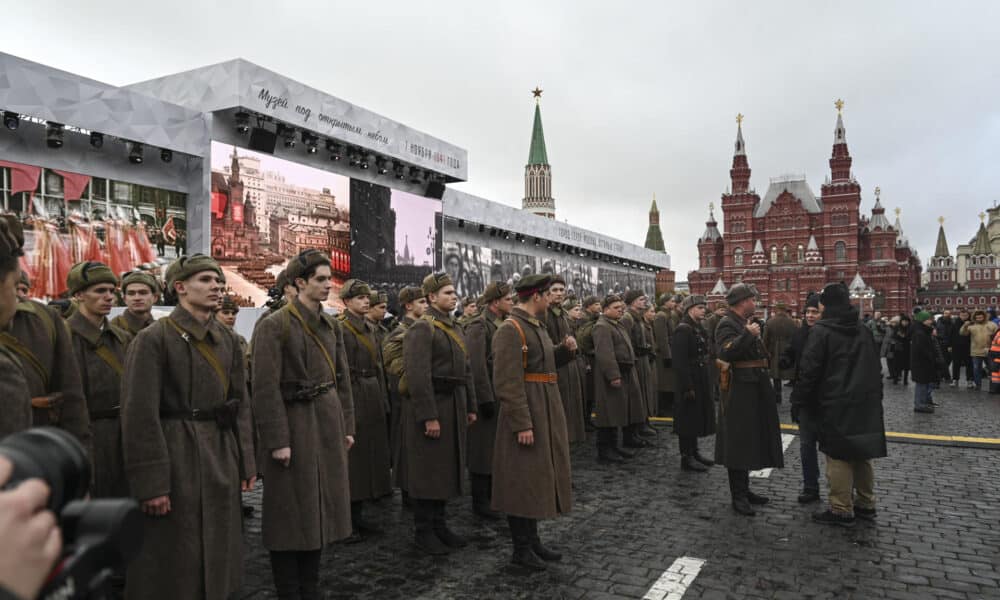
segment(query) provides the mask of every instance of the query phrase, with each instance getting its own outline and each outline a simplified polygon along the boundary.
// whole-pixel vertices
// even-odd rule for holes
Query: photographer
[[[44,510],[50,494],[49,487],[37,478],[24,482],[13,490],[0,492],[0,537],[5,543],[0,555],[0,600],[30,600],[37,595],[59,556],[62,548],[62,537],[54,514],[48,510]],[[5,485],[12,474],[13,465],[5,458],[0,457],[0,486]],[[4,232],[0,228],[0,237]]]
[[[14,351],[10,348],[11,336],[5,331],[14,315],[18,302],[17,288],[21,275],[18,257],[22,255],[23,235],[20,225],[12,216],[0,216],[0,437],[31,427],[32,416],[31,409],[31,401],[25,376],[22,370],[20,361]]]

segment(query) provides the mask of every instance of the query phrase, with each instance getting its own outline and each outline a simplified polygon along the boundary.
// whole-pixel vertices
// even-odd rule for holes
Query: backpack
[[[599,319],[591,319],[580,326],[577,330],[575,338],[577,342],[578,349],[588,356],[593,356],[595,352],[594,342],[592,337],[594,327]]]

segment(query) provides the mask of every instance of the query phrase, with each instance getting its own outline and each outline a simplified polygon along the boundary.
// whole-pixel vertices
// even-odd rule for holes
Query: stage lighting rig
[[[284,139],[284,147],[289,148],[294,148],[296,144],[295,135],[295,128],[279,123],[277,126],[277,134]]]
[[[326,141],[326,148],[330,155],[330,160],[335,161],[340,161],[344,153],[344,146],[338,143],[331,140]]]
[[[129,154],[128,158],[130,163],[135,164],[142,164],[144,151],[143,144],[136,142],[126,142],[129,150]]]
[[[63,124],[50,121],[46,123],[46,143],[49,148],[54,149],[62,148],[64,144],[63,135],[64,137],[64,128]]]
[[[235,114],[236,129],[239,134],[247,134],[250,130],[250,116],[247,112],[240,111]]]
[[[18,129],[19,125],[20,118],[18,113],[10,111],[3,111],[3,118],[4,126],[9,130],[13,131]]]
[[[90,132],[90,144],[93,148],[98,149],[103,148],[104,139],[104,135],[99,132]]]
[[[167,163],[171,163],[173,156],[172,151],[168,149],[161,149],[160,157],[162,162]]]

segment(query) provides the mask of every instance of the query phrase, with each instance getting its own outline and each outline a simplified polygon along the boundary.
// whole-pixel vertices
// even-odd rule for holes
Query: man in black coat
[[[850,306],[848,289],[843,283],[828,284],[823,290],[820,301],[823,317],[811,330],[799,364],[796,383],[792,395],[792,404],[799,407],[800,419],[817,428],[820,448],[827,457],[830,509],[813,515],[813,521],[849,527],[854,525],[856,516],[868,520],[875,520],[874,472],[871,459],[886,456],[879,353],[870,330],[859,322],[857,307]]]
[[[961,309],[957,318],[953,317],[954,323],[950,331],[949,345],[951,358],[951,369],[952,387],[958,387],[963,367],[966,377],[967,387],[974,387],[971,363],[971,337],[960,335],[961,326],[970,320],[970,314],[966,309]]]
[[[756,290],[751,286],[741,283],[733,285],[726,297],[729,311],[721,320],[716,330],[717,357],[727,363],[720,375],[720,399],[715,462],[727,466],[733,507],[737,513],[747,516],[756,514],[750,505],[766,505],[768,498],[752,493],[749,488],[749,471],[784,466],[777,407],[769,371],[768,355],[761,339],[761,325],[753,316],[756,309]]]
[[[800,407],[793,404],[791,408],[792,420],[799,424],[800,459],[803,476],[803,488],[798,498],[798,502],[804,504],[819,501],[819,473],[817,443],[817,432],[809,421],[803,421],[800,417]],[[794,334],[788,347],[780,358],[781,369],[792,369],[794,373],[792,378],[793,384],[797,380],[799,363],[811,330],[821,316],[819,305],[819,293],[811,293],[807,298],[802,326]]]
[[[682,319],[671,340],[671,353],[677,376],[677,397],[674,408],[674,432],[678,435],[681,457],[681,469],[687,471],[704,472],[715,462],[699,454],[697,438],[715,434],[714,405],[710,376],[709,363],[711,359],[706,332],[702,325],[706,310],[705,296],[693,295],[687,297],[681,305]]]
[[[911,333],[910,365],[915,386],[914,391],[914,411],[920,413],[934,413],[933,387],[938,381],[938,374],[943,366],[943,358],[938,350],[937,343],[933,335],[934,321],[933,317],[928,311],[921,311],[915,315]]]

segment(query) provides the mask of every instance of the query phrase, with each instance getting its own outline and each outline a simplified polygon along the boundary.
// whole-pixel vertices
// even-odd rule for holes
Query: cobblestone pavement
[[[323,552],[322,584],[326,598],[521,598],[526,599],[641,598],[677,558],[690,557],[706,561],[683,598],[832,598],[961,599],[1000,598],[1000,450],[890,443],[889,456],[876,462],[877,523],[843,529],[813,524],[808,517],[822,505],[800,506],[796,501],[801,479],[797,437],[785,454],[786,465],[766,479],[751,479],[751,488],[772,498],[755,518],[738,517],[730,508],[725,470],[716,466],[707,474],[681,473],[675,438],[662,426],[656,447],[645,449],[624,468],[596,464],[592,444],[573,449],[574,508],[570,516],[540,524],[543,539],[564,552],[564,559],[544,573],[529,576],[508,564],[511,549],[506,524],[487,523],[472,516],[467,498],[451,502],[447,508],[455,529],[471,538],[470,547],[439,560],[420,556],[412,546],[412,514],[401,507],[398,495],[384,501],[369,513],[385,524],[385,532],[356,545],[335,544]],[[1000,396],[944,388],[936,397],[941,406],[935,415],[912,414],[912,389],[887,383],[885,405],[888,431],[1000,437]],[[244,598],[274,598],[269,563],[260,542],[260,519],[248,519]],[[787,403],[782,406],[782,422],[789,422]],[[703,451],[712,451],[710,438],[702,441]],[[259,506],[259,489],[251,500]]]

